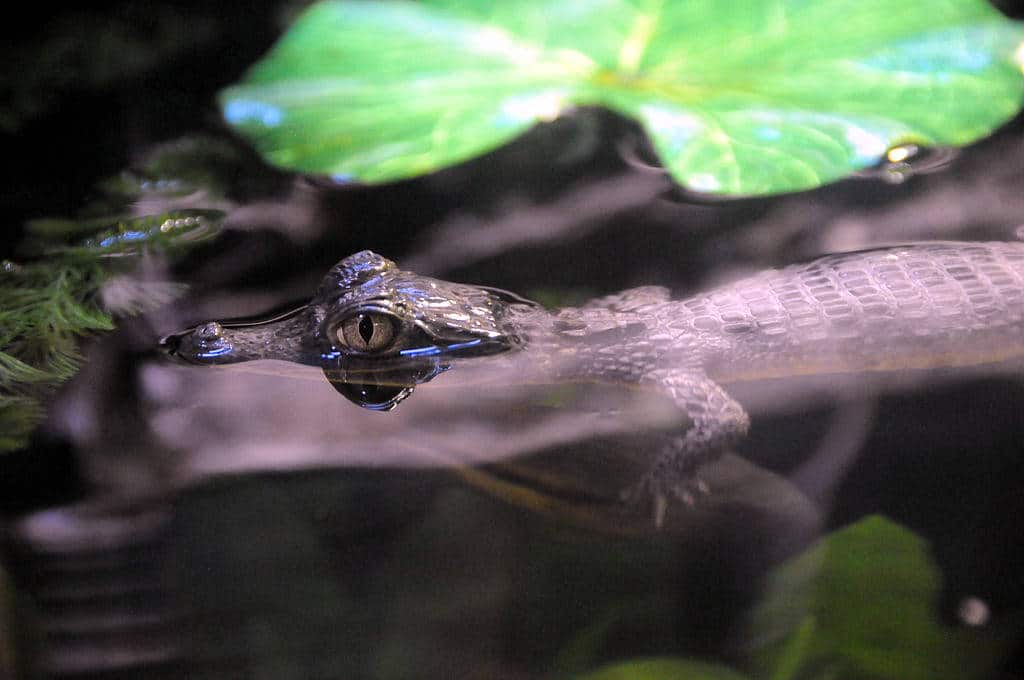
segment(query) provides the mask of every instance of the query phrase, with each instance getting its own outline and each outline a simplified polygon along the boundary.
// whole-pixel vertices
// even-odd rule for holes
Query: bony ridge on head
[[[343,259],[333,266],[324,278],[317,295],[323,297],[335,294],[339,290],[347,290],[358,286],[376,277],[397,269],[396,263],[370,250],[362,250]]]

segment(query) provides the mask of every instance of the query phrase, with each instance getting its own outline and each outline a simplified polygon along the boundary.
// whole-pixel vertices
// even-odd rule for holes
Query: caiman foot
[[[655,527],[660,529],[663,525],[670,503],[676,501],[692,508],[703,497],[709,495],[710,489],[706,482],[695,476],[679,480],[666,480],[650,472],[637,483],[623,490],[620,494],[621,500],[631,506],[642,506],[649,505]]]

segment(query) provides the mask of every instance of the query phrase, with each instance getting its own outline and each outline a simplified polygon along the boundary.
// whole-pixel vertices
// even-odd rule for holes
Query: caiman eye
[[[371,353],[384,351],[390,348],[395,337],[395,323],[390,315],[374,312],[361,312],[353,315],[345,319],[337,329],[337,339],[342,345],[355,351]]]

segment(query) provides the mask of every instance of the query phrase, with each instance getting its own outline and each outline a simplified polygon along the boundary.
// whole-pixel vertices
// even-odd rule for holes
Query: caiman
[[[165,339],[165,345],[178,357],[197,364],[221,364],[262,359],[277,359],[321,366],[340,393],[367,409],[390,410],[416,387],[461,361],[488,355],[527,353],[529,367],[547,378],[626,383],[654,390],[670,398],[680,411],[680,428],[653,457],[648,475],[625,495],[652,500],[659,521],[669,496],[690,500],[698,487],[696,468],[720,454],[748,431],[749,415],[722,385],[742,381],[793,376],[943,368],[1001,362],[1024,356],[1024,243],[927,242],[830,255],[810,262],[766,271],[682,300],[672,300],[666,287],[643,287],[596,299],[580,307],[550,311],[517,295],[494,288],[453,283],[417,275],[372,252],[363,251],[343,259],[327,273],[312,301],[291,313],[258,323],[210,322]]]

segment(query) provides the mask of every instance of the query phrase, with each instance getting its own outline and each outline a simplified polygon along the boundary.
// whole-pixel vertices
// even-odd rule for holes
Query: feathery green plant
[[[0,452],[20,448],[43,415],[41,401],[57,385],[73,375],[79,362],[78,339],[91,332],[111,329],[114,321],[94,303],[103,278],[102,269],[94,262],[83,261],[79,264],[64,262],[43,262],[21,265],[5,262],[0,277]]]
[[[43,418],[43,401],[80,366],[79,342],[92,334],[113,329],[116,317],[137,313],[169,301],[183,288],[180,284],[142,281],[130,276],[137,256],[147,252],[173,253],[189,243],[208,236],[220,214],[214,211],[182,210],[147,217],[123,219],[41,220],[30,223],[25,248],[30,257],[24,265],[5,260],[0,267],[0,453],[23,447],[34,426]]]
[[[113,329],[118,318],[149,311],[181,295],[184,284],[149,280],[133,275],[140,256],[150,254],[173,258],[193,244],[216,234],[220,220],[231,204],[227,196],[245,174],[238,171],[242,160],[235,144],[202,136],[188,136],[153,148],[140,165],[100,182],[98,198],[81,209],[78,219],[50,218],[30,221],[18,252],[19,262],[0,262],[0,454],[23,447],[45,413],[44,403],[59,385],[74,375],[81,363],[80,342],[94,334]],[[151,215],[134,216],[129,213],[143,203],[151,208]],[[189,209],[178,208],[186,200]]]

